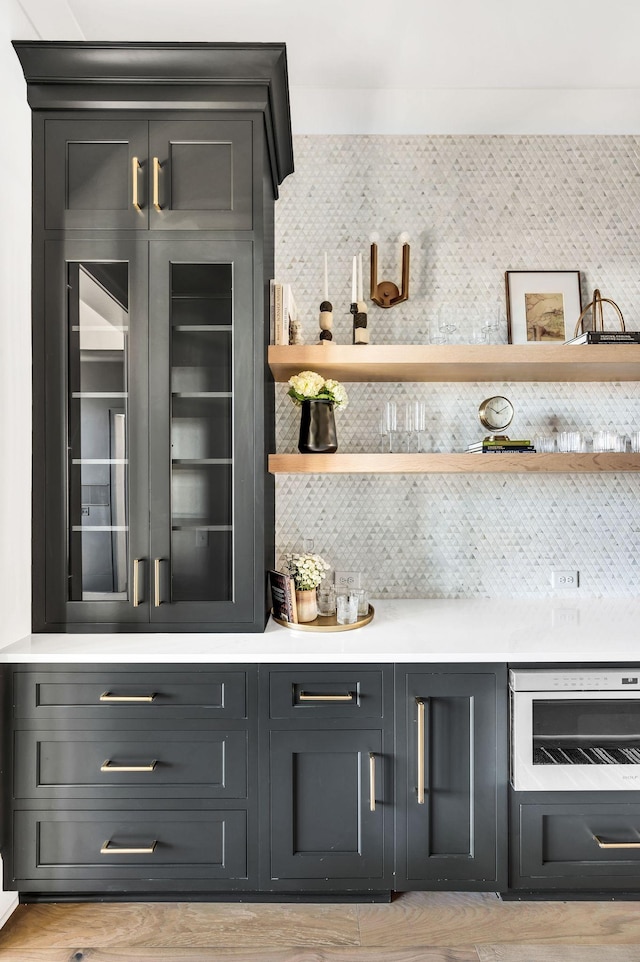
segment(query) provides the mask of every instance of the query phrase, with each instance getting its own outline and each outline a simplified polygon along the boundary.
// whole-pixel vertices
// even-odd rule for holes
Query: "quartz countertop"
[[[426,663],[531,662],[640,662],[640,599],[594,599],[580,602],[556,597],[542,600],[416,600],[371,600],[376,613],[371,623],[357,630],[321,633],[287,629],[270,620],[264,633],[117,633],[33,634],[0,648],[0,663],[197,663],[206,664],[243,663],[363,663],[422,662]]]

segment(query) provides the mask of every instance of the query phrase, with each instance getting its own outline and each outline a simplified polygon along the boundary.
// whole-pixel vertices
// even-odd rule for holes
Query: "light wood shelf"
[[[303,370],[313,370],[324,376],[347,382],[395,382],[554,381],[562,382],[621,381],[640,380],[640,345],[548,345],[329,345],[269,346],[268,361],[276,381],[283,382]]]
[[[344,454],[273,454],[269,456],[269,471],[274,474],[336,474],[353,473],[386,474],[451,473],[455,474],[490,473],[530,474],[541,473],[563,473],[567,474],[640,471],[640,454],[605,453],[601,454],[586,453],[560,454],[537,453],[503,454],[436,453],[418,454]]]

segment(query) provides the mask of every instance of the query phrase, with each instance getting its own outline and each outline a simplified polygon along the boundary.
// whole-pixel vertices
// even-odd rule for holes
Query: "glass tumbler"
[[[357,597],[357,609],[358,617],[365,617],[368,613],[369,609],[368,600],[366,589],[362,588],[355,588],[350,592]]]
[[[555,450],[555,438],[552,436],[545,436],[539,435],[534,438],[534,446],[537,453],[553,453]]]
[[[357,621],[358,613],[358,597],[354,592],[344,593],[336,595],[336,619],[338,624],[345,625],[353,624]]]
[[[317,599],[318,615],[325,617],[336,615],[336,605],[335,590],[333,584],[321,584],[317,589]]]
[[[558,450],[563,453],[583,452],[585,449],[585,443],[580,431],[567,431],[558,433]]]
[[[635,431],[631,432],[630,436],[631,448],[632,453],[640,453],[640,430]]]
[[[616,452],[624,452],[626,449],[626,436],[618,433],[612,430],[600,430],[593,433],[593,449],[594,453]]]

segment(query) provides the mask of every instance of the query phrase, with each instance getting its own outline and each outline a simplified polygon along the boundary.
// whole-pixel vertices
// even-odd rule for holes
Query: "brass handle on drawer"
[[[108,840],[103,843],[103,844],[100,850],[100,855],[126,855],[149,854],[153,854],[157,843],[155,839],[149,847],[125,847],[115,846]]]
[[[155,699],[156,695],[155,693],[148,695],[115,695],[108,691],[101,693],[99,701],[104,702],[116,702],[120,703],[125,702],[134,702],[138,703],[142,702],[149,703]]]
[[[298,697],[300,701],[327,701],[352,702],[354,697],[354,693],[350,692],[346,694],[324,694],[326,695],[318,694],[316,695],[301,691]]]
[[[161,604],[160,589],[160,571],[161,559],[154,559],[154,606],[158,608]]]
[[[640,841],[624,843],[603,841],[599,836],[594,834],[593,837],[599,848],[604,849],[640,849]]]
[[[374,812],[376,807],[375,790],[375,785],[376,781],[375,776],[375,769],[376,761],[374,752],[369,752],[369,770],[370,792],[370,801],[369,808],[371,812]]]
[[[162,207],[159,203],[159,174],[162,167],[158,157],[153,157],[153,206],[157,211],[161,211]]]
[[[120,765],[109,760],[105,760],[101,766],[100,771],[105,772],[152,772],[155,768],[157,764],[157,760],[153,760],[149,764],[143,765]]]
[[[417,735],[417,798],[418,804],[424,804],[425,798],[425,766],[424,762],[425,740],[425,704],[422,699],[416,698],[418,716],[417,719],[418,724]]]
[[[141,603],[139,595],[139,572],[141,561],[136,558],[133,563],[133,607],[140,606]]]
[[[132,205],[136,210],[140,211],[141,207],[138,196],[138,173],[141,167],[138,157],[132,157]]]

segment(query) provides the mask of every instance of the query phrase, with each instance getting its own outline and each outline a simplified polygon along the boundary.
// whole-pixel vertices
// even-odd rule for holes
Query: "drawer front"
[[[245,811],[195,811],[183,812],[134,810],[113,812],[51,812],[18,811],[14,817],[14,833],[20,844],[16,845],[14,871],[17,880],[55,879],[72,881],[95,880],[102,891],[109,880],[146,879],[224,879],[247,878],[247,827]]]
[[[640,805],[619,803],[588,804],[584,803],[544,804],[522,803],[519,807],[520,836],[518,854],[520,875],[533,888],[545,881],[566,878],[569,884],[574,884],[576,878],[584,882],[593,879],[593,885],[602,884],[606,877],[615,877],[623,884],[625,879],[633,877],[632,887],[636,888],[640,869]]]
[[[134,735],[119,733],[109,736],[97,732],[55,731],[19,731],[14,734],[15,793],[18,798],[88,798],[99,799],[134,798],[186,798],[190,797],[245,798],[247,793],[247,735],[245,731],[164,732],[160,735],[145,732]]]
[[[151,721],[160,718],[204,717],[214,719],[242,719],[246,717],[246,672],[228,671],[204,672],[111,671],[107,669],[92,672],[18,671],[14,673],[14,712],[16,718],[53,719],[68,718],[99,719],[107,723],[121,719]]]
[[[327,718],[381,718],[383,714],[383,676],[381,671],[346,671],[303,670],[285,671],[271,670],[270,675],[270,717],[274,719]]]

